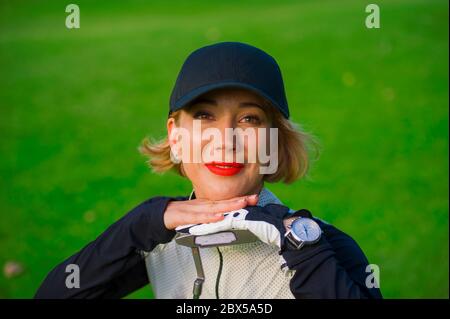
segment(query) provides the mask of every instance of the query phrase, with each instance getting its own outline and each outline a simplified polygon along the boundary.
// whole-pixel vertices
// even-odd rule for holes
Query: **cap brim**
[[[249,90],[261,96],[266,99],[282,113],[285,118],[289,118],[289,114],[286,113],[281,106],[268,95],[263,91],[253,86],[249,85],[245,83],[237,82],[225,81],[223,82],[215,83],[202,86],[190,91],[190,92],[179,99],[175,104],[171,111],[175,111],[181,109],[200,96],[208,92],[216,89],[225,88],[240,88]]]

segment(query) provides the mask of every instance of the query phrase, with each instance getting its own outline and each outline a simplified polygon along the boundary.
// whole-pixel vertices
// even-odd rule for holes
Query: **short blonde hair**
[[[278,168],[276,172],[265,176],[263,180],[272,183],[281,181],[287,185],[306,176],[310,168],[312,159],[317,160],[319,156],[319,143],[316,137],[302,130],[300,126],[287,119],[276,109],[272,106],[268,106],[269,110],[268,114],[272,116],[272,127],[278,128]],[[185,176],[181,163],[177,164],[172,161],[170,153],[171,152],[168,137],[158,141],[151,141],[147,136],[142,142],[139,148],[140,153],[149,158],[147,162],[154,172],[161,173],[172,170],[182,176]],[[171,113],[169,117],[173,117],[177,124],[181,110]],[[311,153],[316,155],[312,158]]]

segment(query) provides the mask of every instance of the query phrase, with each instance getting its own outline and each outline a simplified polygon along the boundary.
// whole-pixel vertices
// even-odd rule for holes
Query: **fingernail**
[[[222,213],[218,213],[214,215],[217,217],[220,217],[224,215]]]
[[[257,198],[257,195],[255,194],[248,196],[248,199],[252,199],[250,200],[255,199]]]

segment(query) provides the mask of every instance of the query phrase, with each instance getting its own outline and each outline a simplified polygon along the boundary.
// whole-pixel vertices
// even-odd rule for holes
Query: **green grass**
[[[160,1],[109,1],[102,4],[77,0],[81,10],[81,29],[69,30],[64,27],[66,1],[2,1],[0,7],[0,266],[9,260],[21,262],[25,268],[23,275],[10,279],[0,276],[0,298],[30,298],[52,267],[81,248],[138,203],[155,195],[186,195],[190,190],[189,182],[173,174],[162,176],[151,174],[136,149],[145,135],[163,137],[170,92],[180,66],[187,54],[198,47],[218,41],[233,40],[246,42],[265,49],[277,59],[283,71],[292,118],[320,138],[323,150],[308,179],[288,186],[280,184],[268,185],[285,203],[294,208],[308,208],[316,215],[329,221],[355,238],[371,261],[380,267],[382,293],[389,298],[448,298],[448,1],[377,1],[381,9],[381,30],[368,30],[364,25],[366,3],[359,1],[190,1],[183,3]],[[147,287],[128,297],[147,298],[153,296]]]

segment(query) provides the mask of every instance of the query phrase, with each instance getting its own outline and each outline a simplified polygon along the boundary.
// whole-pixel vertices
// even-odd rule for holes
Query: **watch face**
[[[294,234],[297,237],[302,241],[309,242],[313,242],[319,239],[321,234],[321,230],[318,224],[313,220],[309,218],[299,218],[292,223],[291,227]]]

